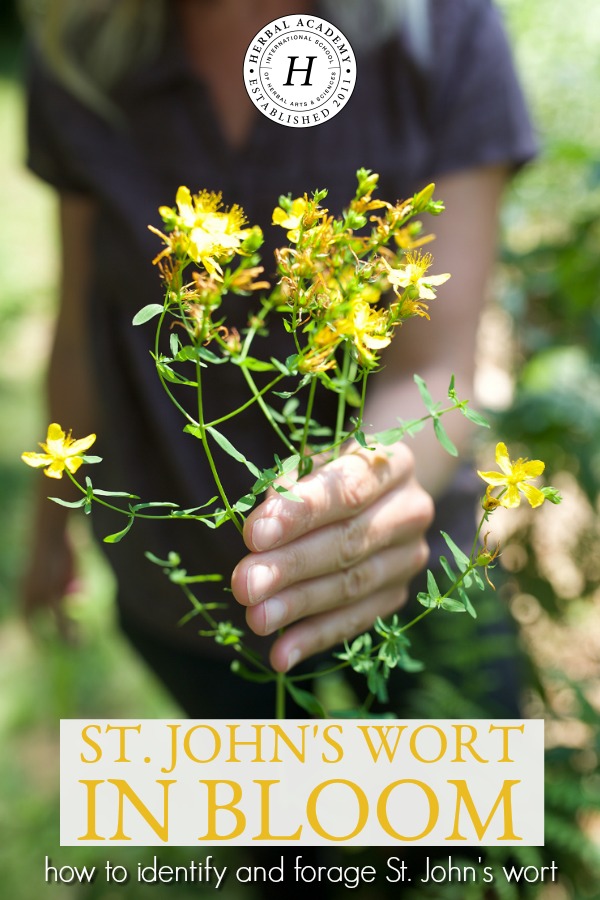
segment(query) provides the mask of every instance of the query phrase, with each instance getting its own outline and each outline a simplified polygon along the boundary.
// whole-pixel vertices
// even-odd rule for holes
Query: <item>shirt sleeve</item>
[[[434,137],[432,171],[436,174],[483,165],[505,163],[516,169],[536,155],[537,143],[515,69],[510,48],[499,11],[490,0],[433,0],[431,28],[431,104],[429,109],[430,125]]]
[[[30,47],[27,58],[26,79],[27,105],[27,138],[26,165],[40,178],[59,190],[78,193],[88,193],[89,187],[86,175],[84,155],[78,151],[78,137],[84,135],[86,130],[86,112],[74,98],[56,80],[47,70],[36,51]]]

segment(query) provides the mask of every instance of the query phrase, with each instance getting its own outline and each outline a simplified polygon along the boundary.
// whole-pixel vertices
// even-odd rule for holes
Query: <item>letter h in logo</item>
[[[290,63],[287,80],[284,84],[284,86],[293,86],[292,76],[293,76],[295,72],[305,72],[305,78],[303,86],[311,86],[310,79],[313,63],[317,56],[307,56],[308,66],[305,68],[296,68],[296,62],[299,57],[295,56],[288,57]]]

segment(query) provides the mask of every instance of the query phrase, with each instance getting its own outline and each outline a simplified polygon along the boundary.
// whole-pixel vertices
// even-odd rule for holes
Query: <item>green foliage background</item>
[[[583,0],[571,0],[567,7],[552,0],[502,0],[518,63],[540,135],[542,151],[539,162],[517,178],[504,205],[503,260],[497,276],[497,304],[490,314],[484,351],[500,369],[510,404],[496,413],[498,434],[510,444],[521,442],[526,456],[546,459],[552,482],[563,485],[573,523],[568,539],[548,533],[550,519],[536,526],[524,517],[510,538],[505,560],[532,661],[528,706],[531,715],[545,715],[552,744],[547,757],[547,849],[524,853],[523,864],[557,859],[563,880],[548,893],[532,886],[528,895],[557,900],[591,900],[598,897],[598,846],[600,831],[599,729],[598,718],[600,639],[594,642],[588,666],[581,666],[582,643],[599,625],[600,540],[597,513],[600,479],[600,116],[596,97],[600,76],[600,7]],[[55,302],[56,256],[55,201],[50,191],[23,170],[23,106],[19,78],[22,57],[11,3],[4,5],[0,21],[0,177],[0,493],[3,516],[0,562],[0,877],[3,896],[26,900],[38,894],[45,854],[57,860],[101,865],[107,854],[93,848],[66,853],[58,848],[57,719],[87,714],[157,716],[176,713],[171,703],[141,668],[115,630],[112,617],[111,580],[78,521],[73,524],[87,591],[74,598],[74,614],[82,625],[79,646],[65,648],[41,625],[32,639],[17,618],[18,574],[25,554],[33,479],[18,460],[22,448],[31,447],[45,428],[42,381]],[[474,715],[473,698],[465,698],[444,681],[432,679],[413,700],[417,715]],[[443,899],[484,897],[476,888],[448,885]],[[82,888],[57,886],[45,888],[53,898],[88,896]],[[130,864],[144,853],[111,852],[111,861]],[[549,546],[556,548],[567,578],[548,562]],[[174,852],[169,861],[187,861],[191,854]],[[145,896],[145,890],[130,886],[126,896]],[[476,680],[477,661],[464,659],[465,671],[471,666]],[[498,890],[500,900],[517,895]],[[109,889],[92,895],[110,899]]]

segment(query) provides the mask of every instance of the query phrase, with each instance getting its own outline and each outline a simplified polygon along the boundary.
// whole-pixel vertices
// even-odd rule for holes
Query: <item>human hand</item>
[[[75,573],[75,555],[66,527],[50,529],[38,524],[37,530],[31,553],[26,565],[21,585],[20,606],[25,618],[31,625],[40,612],[49,612],[61,637],[71,643],[77,636],[73,622],[67,615],[65,607],[66,600],[77,588]]]
[[[428,550],[424,535],[433,518],[433,502],[414,477],[414,459],[405,444],[366,450],[353,443],[342,456],[316,469],[292,487],[303,503],[293,502],[272,490],[244,523],[244,540],[251,553],[242,559],[231,576],[234,598],[247,608],[246,616],[249,627],[258,635],[270,635],[283,626],[287,629],[272,646],[270,657],[273,669],[284,672],[308,657],[370,628],[377,616],[386,617],[406,602],[408,581],[427,563]]]

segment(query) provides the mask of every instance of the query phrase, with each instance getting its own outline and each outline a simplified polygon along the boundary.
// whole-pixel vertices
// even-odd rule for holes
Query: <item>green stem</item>
[[[313,377],[310,384],[309,392],[305,414],[304,426],[299,448],[300,462],[298,468],[298,473],[300,479],[310,470],[310,458],[307,454],[308,441],[312,414],[316,392],[318,378]]]
[[[201,368],[199,360],[196,360],[196,367],[198,414],[200,437],[209,466],[216,486],[219,494],[224,504],[228,517],[234,524],[240,534],[243,534],[243,524],[239,521],[238,516],[231,506],[226,493],[220,479],[218,472],[209,444],[206,432],[206,426],[204,422],[203,400],[201,376]]]
[[[74,475],[66,470],[69,477],[76,488],[85,496],[99,505],[114,512],[130,517],[149,520],[170,520],[174,518],[185,520],[203,521],[207,519],[213,518],[213,514],[206,516],[196,516],[191,514],[179,516],[175,516],[171,513],[165,514],[148,514],[121,508],[104,500],[92,491],[89,495],[88,490],[78,482]]]
[[[285,719],[286,682],[285,673],[279,673],[278,671],[276,678],[276,690],[275,713],[275,717],[278,719]]]
[[[341,437],[344,432],[344,428],[346,409],[346,391],[351,361],[351,357],[349,344],[347,342],[344,347],[344,352],[341,377],[342,385],[342,389],[338,395],[338,401],[335,432],[333,446],[335,447],[333,455],[336,459],[339,455],[339,449],[343,441]]]
[[[283,374],[280,374],[263,388],[242,405],[231,412],[206,424],[206,427],[213,427],[234,417],[244,411],[258,400],[258,397],[262,396],[267,393],[285,377]]]
[[[317,677],[327,676],[331,674],[335,673],[348,667],[349,663],[345,661],[325,669],[319,670],[315,672],[305,673],[298,675],[288,676],[288,681],[293,682],[299,682],[313,679]]]
[[[362,705],[361,709],[363,713],[368,713],[375,699],[375,694],[369,692]]]
[[[258,404],[265,417],[274,431],[292,455],[296,453],[296,448],[281,429],[278,424],[274,419],[269,409],[256,385],[250,373],[245,367],[241,367],[244,378],[253,395],[253,398]]]

